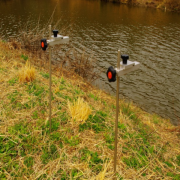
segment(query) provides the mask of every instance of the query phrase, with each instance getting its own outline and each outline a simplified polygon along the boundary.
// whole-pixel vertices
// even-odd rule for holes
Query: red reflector
[[[112,72],[109,71],[108,74],[108,79],[112,79]]]
[[[44,42],[41,42],[41,47],[44,48]]]

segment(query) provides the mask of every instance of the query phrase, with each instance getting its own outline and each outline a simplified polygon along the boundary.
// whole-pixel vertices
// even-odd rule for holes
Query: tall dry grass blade
[[[110,163],[107,162],[103,164],[103,171],[100,172],[95,178],[95,180],[105,180],[106,179],[106,175],[113,175],[114,173],[112,170],[112,168],[110,172],[108,172],[108,169],[112,161],[108,162]]]
[[[30,82],[34,80],[35,78],[35,68],[30,65],[29,61],[27,61],[25,65],[19,72],[19,81],[22,82]]]
[[[78,100],[73,102],[74,103],[70,103],[68,100],[68,109],[71,116],[72,117],[71,122],[73,124],[75,123],[77,125],[84,123],[88,118],[89,116],[92,112],[92,111],[87,102],[85,102],[82,98],[78,98]]]

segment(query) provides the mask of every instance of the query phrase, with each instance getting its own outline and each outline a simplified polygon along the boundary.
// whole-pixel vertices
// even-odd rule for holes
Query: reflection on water
[[[15,36],[20,23],[21,25],[28,20],[28,16],[36,24],[40,16],[40,24],[47,22],[53,11],[56,5],[56,10],[54,14],[54,22],[61,17],[61,24],[69,24],[73,25],[73,29],[70,35],[74,46],[80,51],[85,48],[89,54],[92,50],[98,60],[98,66],[105,68],[98,83],[100,88],[115,94],[115,83],[108,83],[105,72],[110,65],[116,65],[117,55],[117,51],[120,47],[122,53],[128,53],[131,60],[135,60],[141,62],[141,69],[125,76],[121,77],[120,86],[120,95],[132,100],[148,112],[154,112],[159,114],[164,117],[170,118],[176,125],[180,120],[180,15],[169,12],[164,12],[154,9],[150,9],[134,7],[129,7],[124,5],[88,0],[50,0],[30,0],[5,0],[0,2],[0,30],[11,36]]]

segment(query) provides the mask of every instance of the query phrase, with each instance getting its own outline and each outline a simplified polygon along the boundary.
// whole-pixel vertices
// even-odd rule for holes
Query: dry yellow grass
[[[35,68],[31,66],[29,61],[27,61],[24,67],[23,66],[19,72],[19,81],[22,82],[32,82],[35,78]]]
[[[68,100],[68,108],[71,118],[72,116],[71,123],[77,125],[85,123],[85,122],[88,118],[89,116],[92,112],[92,111],[87,102],[86,102],[81,98],[79,96],[79,98],[72,103],[71,104]]]
[[[91,178],[91,180],[106,180],[104,179],[109,180],[113,179],[114,175],[114,172],[113,171],[109,171],[108,169],[110,165],[113,165],[111,164],[112,162],[111,160],[108,164],[108,162],[104,163],[102,171],[95,177]],[[107,174],[109,178],[106,178]]]

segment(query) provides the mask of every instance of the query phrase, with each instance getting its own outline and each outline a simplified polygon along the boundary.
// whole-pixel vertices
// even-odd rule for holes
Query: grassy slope
[[[75,75],[68,76],[68,73],[62,70],[59,77],[54,75],[52,87],[53,94],[52,103],[52,134],[49,133],[48,112],[48,79],[49,75],[46,69],[36,66],[36,78],[33,82],[27,83],[19,83],[18,77],[18,73],[28,58],[33,65],[38,60],[20,49],[14,50],[11,44],[0,42],[0,112],[0,179],[86,179],[112,179],[113,173],[114,128],[115,110],[115,98],[101,91],[96,89]],[[120,101],[120,109],[118,145],[118,158],[117,175],[118,179],[180,179],[180,140],[177,133],[173,131],[173,126],[166,120],[161,118],[156,115],[151,115],[145,112],[131,104]],[[79,97],[83,98],[93,110],[87,121],[83,124],[79,124],[73,123],[68,110],[68,101],[71,102]]]

